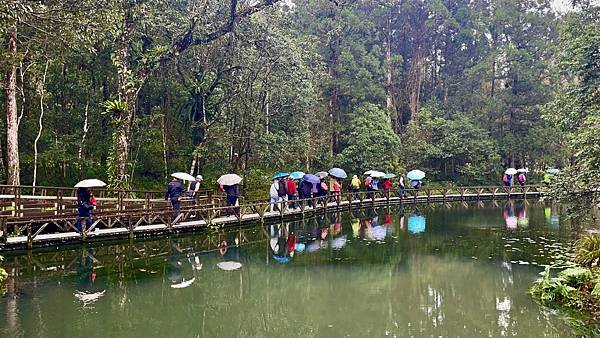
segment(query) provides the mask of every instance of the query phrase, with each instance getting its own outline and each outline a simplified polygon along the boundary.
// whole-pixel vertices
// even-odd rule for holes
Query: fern
[[[597,265],[600,260],[600,235],[589,235],[582,238],[576,242],[576,246],[575,259],[577,263],[583,266],[592,266]]]

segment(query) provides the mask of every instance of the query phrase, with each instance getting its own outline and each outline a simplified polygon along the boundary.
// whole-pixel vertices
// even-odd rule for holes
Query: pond
[[[496,203],[435,204],[386,209],[358,210],[283,223],[135,241],[130,243],[96,243],[84,246],[46,249],[7,255],[4,265],[13,276],[9,280],[7,294],[0,301],[0,337],[283,337],[365,337],[370,336],[425,337],[492,337],[505,336],[564,337],[574,335],[556,313],[535,304],[526,291],[545,265],[561,261],[569,254],[572,231],[566,222],[561,222],[557,206],[547,206],[536,200]]]

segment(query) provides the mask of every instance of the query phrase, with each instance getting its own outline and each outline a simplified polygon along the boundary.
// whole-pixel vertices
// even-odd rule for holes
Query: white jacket
[[[270,187],[270,196],[273,197],[278,197],[279,184],[276,180]]]

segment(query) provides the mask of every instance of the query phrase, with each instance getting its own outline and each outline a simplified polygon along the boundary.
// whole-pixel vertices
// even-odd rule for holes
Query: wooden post
[[[0,216],[0,223],[2,230],[2,243],[6,243],[7,242],[8,234],[8,227],[6,217],[4,217]]]
[[[30,249],[34,246],[33,245],[32,228],[31,223],[28,223],[27,226],[27,243],[28,249]]]
[[[134,228],[131,221],[131,216],[128,216],[128,218],[127,223],[128,221],[129,238],[132,239],[134,238]]]
[[[14,210],[13,215],[16,217],[21,217],[20,213],[19,212],[21,208],[20,205],[20,187],[18,186],[14,186],[13,189],[14,206]]]

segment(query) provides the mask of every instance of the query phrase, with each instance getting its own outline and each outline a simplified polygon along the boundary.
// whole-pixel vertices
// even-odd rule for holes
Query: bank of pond
[[[561,337],[598,332],[599,326],[587,317],[570,314],[570,321],[563,321],[564,313],[537,303],[527,291],[547,266],[566,265],[574,256],[571,244],[583,229],[561,215],[561,206],[530,200],[504,202],[446,203],[337,212],[288,222],[278,222],[144,240],[89,243],[85,245],[7,253],[4,266],[9,272],[7,293],[0,301],[0,336],[89,337],[122,336],[137,337],[148,336],[370,336],[377,335],[414,336],[510,336]]]

